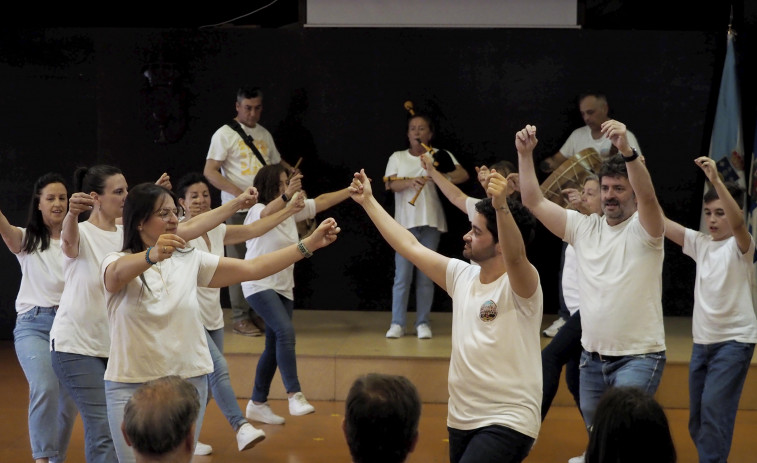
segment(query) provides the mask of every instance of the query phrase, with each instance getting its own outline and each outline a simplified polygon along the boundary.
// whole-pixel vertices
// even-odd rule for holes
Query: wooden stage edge
[[[370,372],[379,372],[405,375],[418,387],[424,403],[447,403],[447,377],[451,347],[451,313],[431,313],[431,324],[434,336],[431,340],[418,340],[412,331],[401,339],[386,339],[384,335],[389,324],[390,314],[386,312],[295,310],[294,319],[297,342],[298,373],[303,391],[310,400],[344,400],[350,385],[357,376]],[[688,409],[688,365],[692,346],[690,317],[665,317],[667,363],[656,398],[666,408]],[[264,338],[241,336],[232,332],[229,316],[231,310],[223,310],[226,319],[225,336],[225,352],[235,393],[241,399],[250,398],[256,362],[264,346]],[[757,410],[757,358],[753,358],[740,403],[741,410]],[[554,402],[555,406],[573,406],[573,401],[562,380]],[[270,398],[282,400],[286,396],[278,371],[272,385]],[[550,325],[556,316],[548,314],[544,316],[542,329]],[[414,322],[414,313],[408,315],[409,327]],[[551,338],[542,337],[542,347],[549,342]]]

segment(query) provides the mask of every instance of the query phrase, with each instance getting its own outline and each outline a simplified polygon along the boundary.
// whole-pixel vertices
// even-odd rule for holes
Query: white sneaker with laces
[[[568,461],[568,463],[584,463],[585,461],[585,453],[581,455],[576,457],[570,458]]]
[[[299,416],[308,414],[314,412],[314,407],[309,403],[305,397],[301,392],[298,392],[288,399],[289,403],[289,410],[291,415],[295,416]]]
[[[246,418],[255,421],[270,424],[284,424],[286,420],[282,417],[274,414],[267,402],[258,405],[251,400],[249,400],[246,409]]]
[[[555,337],[557,333],[560,329],[566,322],[562,317],[558,317],[551,325],[542,332],[544,336],[549,337]]]
[[[265,432],[254,427],[248,423],[244,423],[239,429],[236,434],[236,439],[238,444],[238,448],[240,452],[251,448],[266,438]]]
[[[194,452],[194,455],[200,456],[209,455],[211,454],[213,450],[211,446],[207,444],[205,444],[199,441],[197,441]]]
[[[404,336],[405,332],[404,328],[398,324],[391,324],[389,329],[386,333],[386,338],[390,338],[395,339]]]
[[[428,324],[424,323],[417,326],[417,338],[420,339],[431,339],[432,337],[432,332]]]

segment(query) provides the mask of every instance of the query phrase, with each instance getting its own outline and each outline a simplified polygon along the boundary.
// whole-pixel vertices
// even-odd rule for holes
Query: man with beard
[[[580,363],[580,406],[587,427],[591,427],[597,404],[604,391],[613,386],[635,386],[652,395],[657,390],[665,362],[665,344],[661,302],[664,218],[648,172],[637,151],[628,141],[626,125],[614,120],[609,120],[601,124],[601,132],[620,151],[618,156],[602,164],[599,173],[603,216],[596,214],[587,216],[575,211],[567,210],[544,198],[537,181],[533,160],[533,151],[536,145],[535,127],[529,126],[518,134],[525,142],[518,145],[521,191],[523,202],[550,231],[574,247],[580,274],[579,289],[583,350]]]

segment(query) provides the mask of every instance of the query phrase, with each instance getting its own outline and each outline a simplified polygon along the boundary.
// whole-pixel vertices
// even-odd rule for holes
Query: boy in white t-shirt
[[[697,448],[700,463],[727,461],[732,439],[734,423],[740,397],[757,339],[757,320],[754,309],[754,266],[755,244],[747,229],[742,210],[737,201],[742,192],[736,187],[724,184],[718,174],[715,161],[707,157],[700,157],[694,161],[702,169],[713,186],[704,196],[704,216],[710,235],[686,228],[666,218],[666,237],[683,247],[683,253],[693,258],[697,264],[692,327],[694,343],[690,365],[689,384],[690,406],[689,432]]]

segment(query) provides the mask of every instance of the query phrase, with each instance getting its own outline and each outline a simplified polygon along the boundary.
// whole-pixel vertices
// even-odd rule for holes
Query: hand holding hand
[[[487,196],[491,197],[494,208],[498,209],[503,207],[507,207],[507,187],[508,183],[507,179],[493,169],[492,169],[489,178],[487,192]]]
[[[341,231],[334,218],[327,218],[320,224],[312,234],[303,241],[307,249],[311,252],[329,245],[335,241],[339,232]]]
[[[73,216],[77,216],[82,213],[92,210],[95,202],[91,195],[86,193],[77,192],[72,195],[69,200],[69,205],[68,212],[72,214]]]
[[[562,195],[566,198],[567,203],[567,207],[571,209],[578,210],[582,203],[581,198],[581,193],[577,189],[573,188],[567,188],[562,190],[561,191]]]
[[[296,192],[289,202],[287,203],[286,207],[292,209],[292,213],[296,213],[300,211],[304,208],[305,204],[306,195],[304,191]]]

